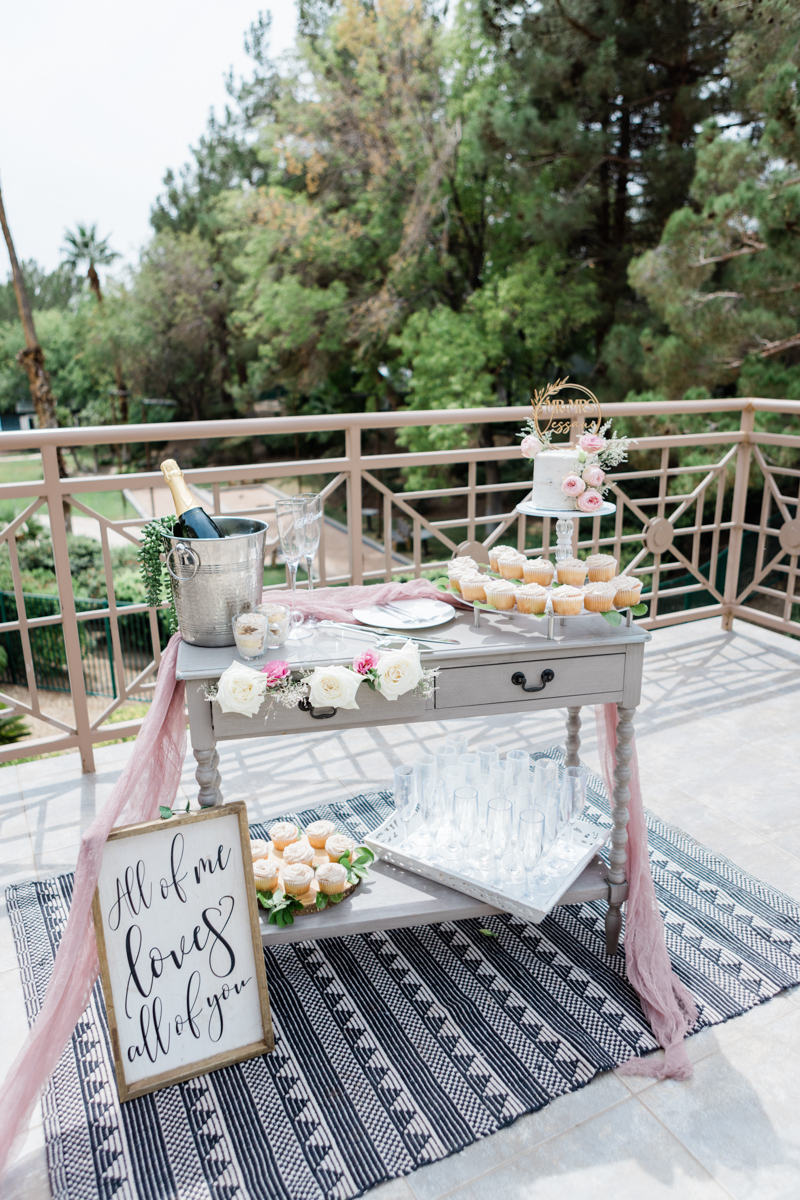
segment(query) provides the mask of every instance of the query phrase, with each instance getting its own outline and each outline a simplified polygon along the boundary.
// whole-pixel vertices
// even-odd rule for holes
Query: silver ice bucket
[[[242,611],[253,611],[262,599],[266,533],[268,528],[265,522],[248,518],[215,516],[215,520],[226,536],[221,539],[193,539],[164,535],[165,562],[171,578],[171,584],[181,635],[189,644],[207,647],[234,646],[232,619]]]

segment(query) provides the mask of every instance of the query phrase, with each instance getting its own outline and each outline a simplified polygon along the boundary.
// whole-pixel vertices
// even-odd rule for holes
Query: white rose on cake
[[[316,667],[308,680],[309,690],[309,701],[313,707],[333,707],[345,709],[358,709],[356,694],[363,677],[347,667],[338,665],[323,667]]]
[[[250,717],[254,716],[261,706],[266,691],[267,679],[263,674],[239,663],[233,663],[223,672],[218,681],[216,698],[223,713],[235,713]]]
[[[423,677],[424,672],[421,665],[419,648],[415,643],[407,641],[403,647],[397,650],[385,652],[381,655],[377,670],[382,695],[388,700],[393,700],[417,687]]]

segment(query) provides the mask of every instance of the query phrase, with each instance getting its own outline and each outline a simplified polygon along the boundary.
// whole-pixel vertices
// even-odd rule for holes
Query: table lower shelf
[[[370,868],[369,876],[346,901],[315,914],[297,917],[293,925],[286,927],[268,924],[266,911],[260,910],[262,942],[265,946],[308,940],[367,933],[375,930],[410,927],[440,922],[486,917],[498,914],[501,910],[422,876],[377,860]],[[610,898],[610,887],[605,877],[608,869],[601,859],[595,858],[584,869],[559,900],[559,905],[588,903],[593,900]],[[627,884],[615,889],[618,902],[627,895]]]

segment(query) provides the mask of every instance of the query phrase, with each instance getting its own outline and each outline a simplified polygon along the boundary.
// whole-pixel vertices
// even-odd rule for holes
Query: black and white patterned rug
[[[510,916],[285,945],[265,953],[276,1042],[274,1053],[120,1105],[116,1093],[104,1002],[99,984],[42,1098],[51,1184],[55,1200],[349,1200],[385,1181],[450,1155],[656,1045],[624,973],[624,956],[604,955],[603,903],[558,909],[537,928]],[[701,1028],[733,1018],[800,981],[800,907],[674,829],[649,816],[648,823],[654,876],[674,967],[697,999]],[[7,894],[30,1021],[39,1010],[68,912],[73,876],[10,887]],[[359,839],[389,814],[388,795],[382,792],[317,809]],[[608,824],[607,800],[600,779],[591,779],[591,818]]]

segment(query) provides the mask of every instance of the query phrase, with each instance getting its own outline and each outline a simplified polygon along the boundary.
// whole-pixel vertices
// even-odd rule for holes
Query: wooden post
[[[755,408],[749,404],[742,412],[740,426],[741,440],[737,448],[736,467],[730,531],[728,545],[728,557],[723,598],[722,628],[727,631],[732,630],[733,614],[737,596],[743,534],[743,524],[745,515],[752,449],[749,437],[754,428]]]
[[[568,708],[566,751],[565,766],[580,766],[579,752],[581,743],[580,735],[581,723],[581,706]]]
[[[632,755],[633,723],[636,708],[626,708],[618,704],[617,742],[615,758],[611,843],[609,858],[610,869],[608,879],[611,892],[605,925],[607,954],[616,954],[622,927],[621,900],[614,894],[626,880],[626,860],[628,805],[630,798],[629,782],[631,777],[630,764]]]
[[[346,429],[346,453],[349,460],[348,467],[348,523],[351,583],[359,586],[363,581],[362,491],[361,442],[361,429],[355,422]]]

